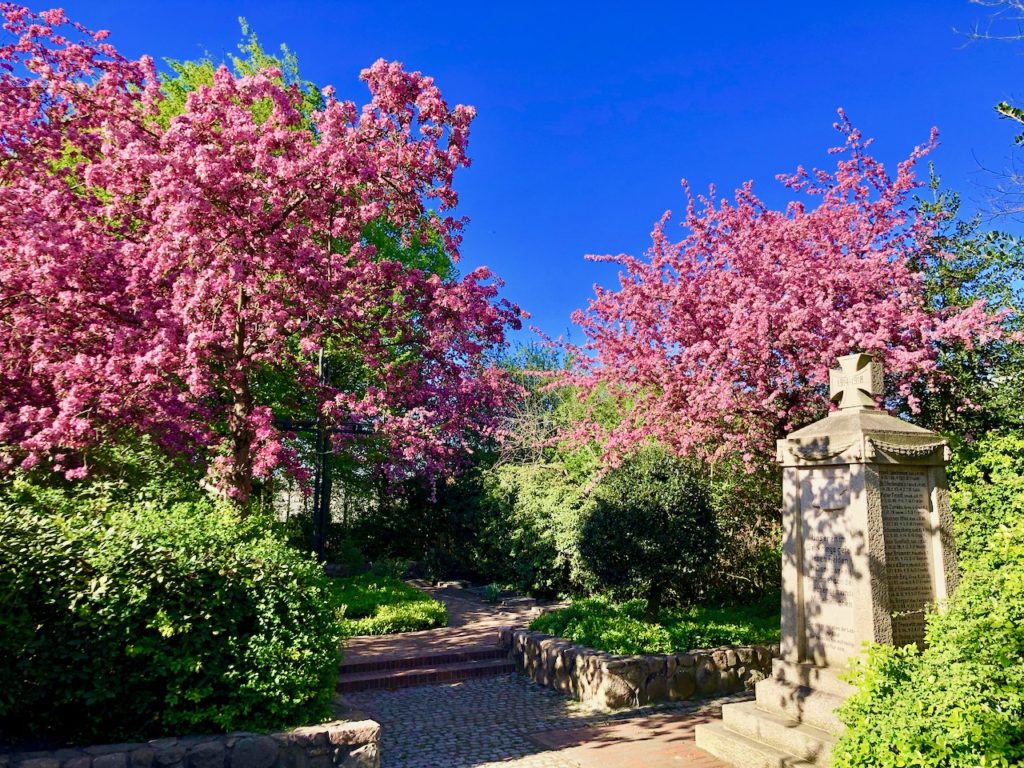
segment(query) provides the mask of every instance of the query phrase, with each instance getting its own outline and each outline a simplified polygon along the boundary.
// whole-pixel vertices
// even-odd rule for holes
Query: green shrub
[[[586,592],[593,586],[593,577],[583,566],[579,551],[579,532],[593,505],[586,482],[569,474],[557,465],[536,464],[524,465],[505,464],[482,473],[474,505],[474,534],[465,544],[464,550],[473,565],[471,569],[487,579],[498,580],[524,592],[548,596]]]
[[[382,577],[396,581],[401,581],[405,576],[409,569],[409,562],[406,560],[390,558],[383,558],[373,562],[368,571],[372,576]]]
[[[638,451],[604,477],[595,493],[595,506],[583,526],[579,546],[582,559],[601,585],[618,598],[643,598],[646,602],[646,618],[651,621],[656,619],[666,593],[672,591],[684,601],[698,599],[702,574],[716,552],[719,537],[712,505],[705,485],[689,467],[660,448],[652,446]]]
[[[925,651],[874,646],[854,669],[852,680],[858,690],[839,711],[847,727],[833,753],[835,768],[918,766],[925,768],[967,768],[1020,765],[1024,758],[1024,518],[992,535],[988,548],[966,572],[947,610],[928,616]]]
[[[327,717],[339,659],[339,636],[324,578],[317,564],[276,539],[260,519],[241,521],[233,512],[203,500],[133,504],[113,500],[94,489],[76,493],[14,483],[0,505],[0,724],[5,737],[97,743],[194,732],[275,729]]]
[[[956,547],[961,565],[967,567],[985,551],[993,534],[1013,521],[1024,517],[1024,436],[1014,433],[989,435],[977,441],[960,445],[949,469],[950,499],[954,517]]]
[[[488,603],[496,604],[501,600],[502,590],[498,584],[494,583],[490,583],[483,588],[482,595],[483,600]]]
[[[587,647],[618,654],[638,654],[684,652],[693,649],[778,642],[779,636],[779,602],[777,598],[746,607],[715,609],[696,607],[685,609],[663,609],[657,624],[645,620],[645,602],[638,599],[617,605],[605,598],[590,598],[574,601],[570,606],[543,614],[531,622],[530,629],[558,636]]]
[[[332,579],[330,585],[332,605],[336,608],[340,626],[345,635],[377,635],[431,629],[447,625],[447,612],[444,605],[424,592],[411,586],[392,576],[380,575],[371,572],[354,577]]]
[[[837,768],[905,766],[957,768],[1018,765],[1024,762],[1024,439],[1015,435],[993,435],[960,447],[949,474],[958,549],[963,573],[959,587],[945,609],[927,616],[926,650],[872,647],[854,668],[852,680],[858,690],[839,712],[847,727],[834,752]]]

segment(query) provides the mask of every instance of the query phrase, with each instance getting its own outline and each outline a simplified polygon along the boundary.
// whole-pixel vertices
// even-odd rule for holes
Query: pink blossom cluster
[[[216,456],[211,468],[230,492],[244,501],[254,477],[265,477],[286,458],[281,436],[253,384],[260,370],[286,371],[312,392],[329,419],[369,419],[390,453],[393,470],[444,471],[475,434],[493,432],[511,383],[488,360],[522,313],[496,295],[501,282],[485,270],[448,280],[379,257],[360,237],[367,223],[384,218],[411,238],[440,237],[456,259],[463,221],[440,214],[456,205],[453,172],[469,164],[466,149],[473,108],[447,105],[431,79],[381,60],[362,72],[371,100],[360,108],[325,89],[325,107],[305,123],[299,89],[283,86],[274,70],[239,79],[221,67],[211,85],[190,92],[184,111],[164,129],[155,118],[162,93],[152,60],[127,61],[97,34],[68,22],[61,10],[35,14],[9,2],[0,5],[8,40],[0,48],[0,412],[0,444],[6,465],[31,466],[46,457],[71,476],[82,476],[89,447],[123,430],[148,433],[171,451]],[[331,339],[363,362],[367,381],[345,391],[317,385],[315,353]]]
[[[836,127],[845,138],[835,172],[803,170],[778,179],[802,197],[781,210],[770,209],[746,183],[731,201],[714,202],[714,193],[690,200],[683,224],[688,231],[681,241],[673,241],[666,232],[668,212],[655,227],[646,259],[625,255],[588,257],[622,266],[618,291],[595,286],[596,296],[574,318],[588,340],[576,354],[582,365],[566,379],[585,393],[607,389],[632,403],[620,424],[604,428],[586,420],[574,437],[600,441],[612,463],[633,447],[652,438],[682,454],[711,458],[738,453],[749,463],[773,455],[773,440],[824,413],[829,371],[838,357],[854,351],[870,353],[885,363],[890,394],[904,397],[913,409],[912,384],[942,376],[936,365],[940,344],[981,344],[1001,336],[1003,316],[989,312],[981,301],[965,309],[929,309],[922,282],[929,258],[947,258],[929,247],[936,222],[913,208],[909,196],[918,185],[913,166],[936,145],[936,133],[897,167],[895,178],[866,151],[869,144],[841,113]]]

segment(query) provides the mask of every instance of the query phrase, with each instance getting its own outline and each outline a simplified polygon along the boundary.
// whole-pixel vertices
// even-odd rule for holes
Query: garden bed
[[[641,706],[666,701],[675,701],[734,693],[748,689],[771,673],[771,659],[779,654],[778,644],[737,646],[666,654],[618,655],[585,647],[538,631],[505,629],[499,633],[499,643],[506,648],[518,671],[539,684],[570,695],[583,702],[610,710]]]
[[[779,598],[774,596],[751,606],[716,608],[698,606],[682,609],[662,609],[657,623],[644,622],[644,605],[641,600],[617,604],[602,598],[589,598],[575,601],[568,606],[542,614],[531,622],[529,629],[558,637],[589,648],[614,654],[664,654],[684,652],[694,648],[777,644],[780,636]]]
[[[362,635],[380,635],[431,629],[446,626],[448,618],[444,604],[422,591],[392,576],[365,573],[357,576],[346,578],[332,578],[330,585],[332,599],[337,607],[339,619],[344,633],[349,636]]]
[[[728,694],[748,689],[771,673],[771,659],[778,654],[779,626],[778,600],[770,599],[751,607],[664,609],[657,624],[643,621],[643,601],[616,604],[602,598],[587,598],[534,618],[528,630],[504,630],[499,639],[520,671],[538,683],[606,709],[618,709],[660,702]]]

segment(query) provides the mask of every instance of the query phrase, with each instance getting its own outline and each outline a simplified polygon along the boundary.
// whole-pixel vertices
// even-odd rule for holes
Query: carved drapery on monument
[[[777,457],[783,468],[784,511],[783,582],[781,658],[774,660],[772,677],[757,684],[755,702],[724,706],[722,722],[698,727],[697,744],[738,767],[794,758],[825,767],[833,738],[842,728],[833,711],[851,691],[838,676],[867,641],[899,645],[923,643],[925,611],[946,599],[956,586],[956,570],[945,467],[950,455],[947,443],[938,435],[876,409],[875,397],[883,393],[883,370],[869,355],[853,354],[839,359],[839,368],[830,372],[830,393],[839,410],[778,442]]]

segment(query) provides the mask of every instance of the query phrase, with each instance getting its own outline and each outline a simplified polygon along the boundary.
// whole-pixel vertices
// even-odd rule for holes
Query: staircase
[[[756,683],[756,701],[723,705],[721,722],[698,725],[696,729],[696,746],[738,768],[827,768],[832,745],[843,728],[834,711],[851,692],[850,686],[837,678],[836,670],[773,659],[773,677]]]
[[[421,685],[453,682],[512,673],[515,669],[514,664],[508,657],[507,651],[499,647],[478,647],[440,653],[414,653],[403,657],[379,659],[355,659],[340,666],[336,690],[340,693],[347,693],[378,689],[393,689]]]

